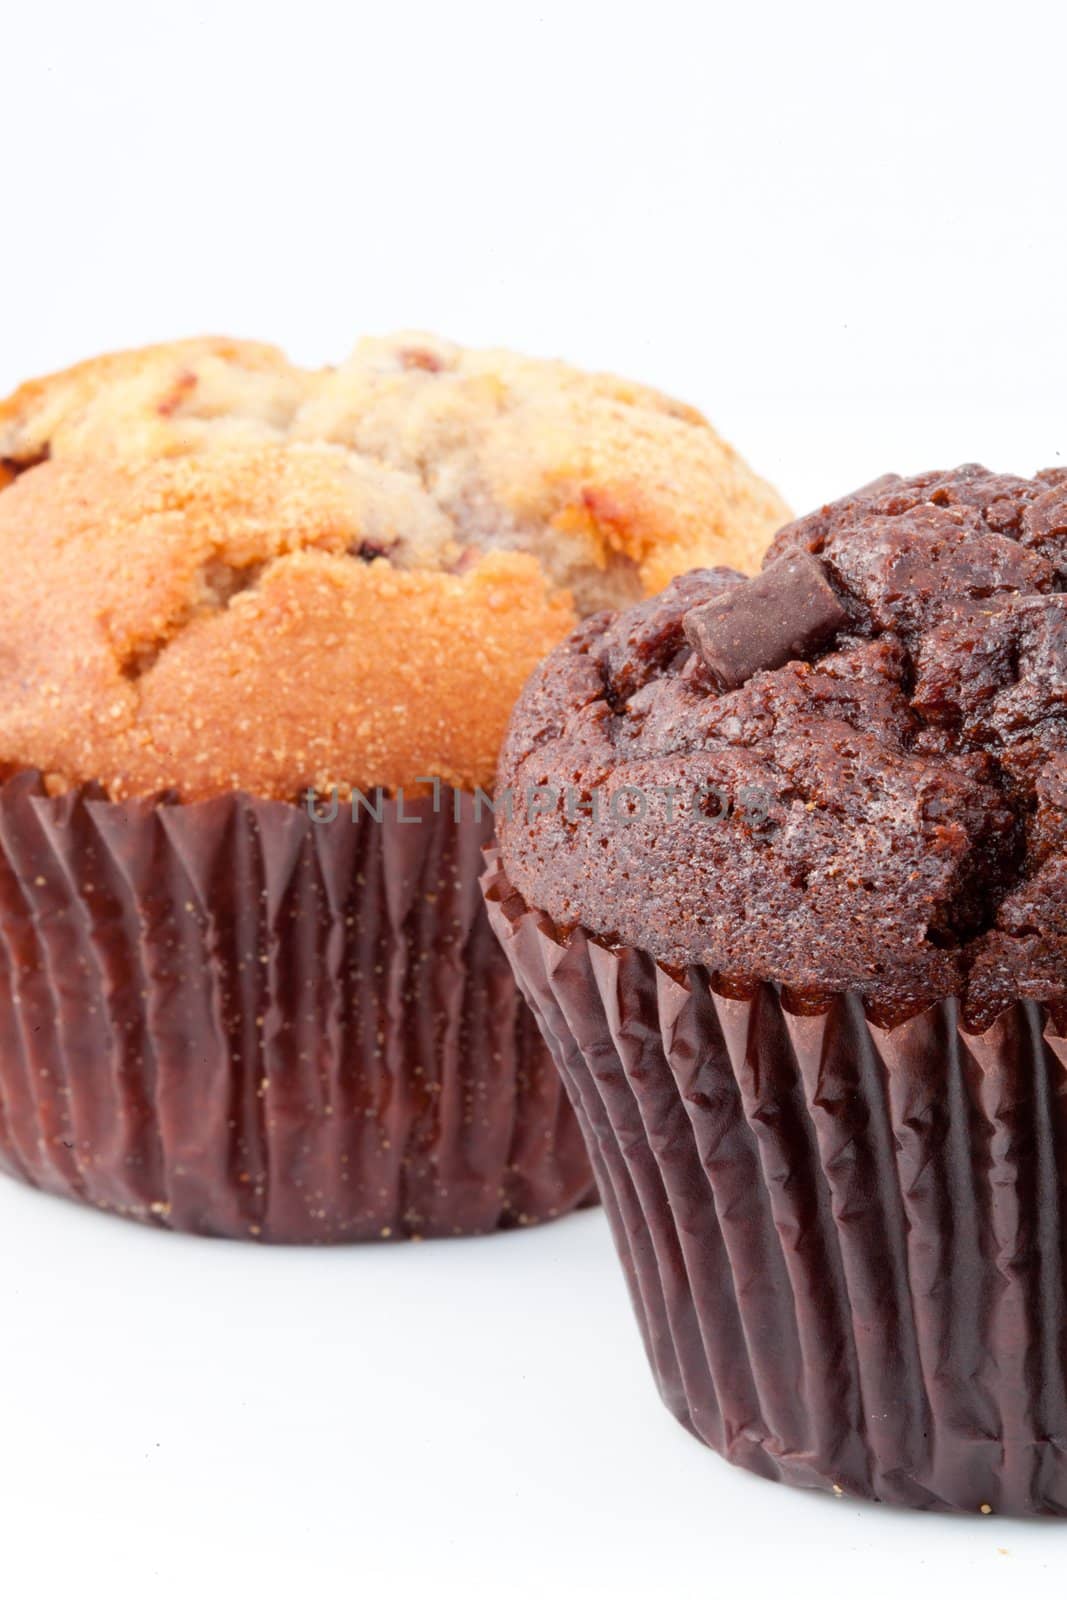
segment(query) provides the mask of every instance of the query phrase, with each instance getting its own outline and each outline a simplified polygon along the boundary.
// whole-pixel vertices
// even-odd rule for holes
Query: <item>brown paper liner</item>
[[[342,803],[333,822],[313,822],[305,807],[238,794],[200,803],[113,803],[90,789],[49,798],[36,773],[21,773],[0,786],[0,1168],[45,1189],[162,1226],[207,1234],[301,1243],[474,1233],[553,1218],[590,1198],[591,1177],[580,1135],[552,1063],[487,923],[477,880],[492,818],[475,816],[471,797],[443,790],[438,814],[429,799],[386,804],[381,822]]]
[[[843,993],[821,1016],[795,1016],[770,984],[745,1001],[720,995],[702,967],[678,981],[642,952],[602,948],[580,930],[564,938],[514,892],[491,852],[485,887],[490,917],[556,1058],[582,1125],[658,1386],[674,1416],[727,1459],[772,1479],[919,1508],[1067,1515],[1067,1043],[1037,1004],[1015,1005],[981,1036],[962,1031],[955,1001],[948,999],[890,1032],[870,1023],[857,996]]]

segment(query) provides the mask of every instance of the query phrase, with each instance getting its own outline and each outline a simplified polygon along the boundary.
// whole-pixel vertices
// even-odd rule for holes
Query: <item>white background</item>
[[[187,333],[226,332],[273,339],[306,361],[336,360],[359,333],[410,325],[619,370],[696,401],[800,510],[881,473],[973,460],[1024,472],[1062,461],[1067,444],[1067,134],[1062,7],[1051,5],[527,5],[223,5],[12,4],[0,0],[0,387],[104,348]],[[0,1203],[0,1592],[7,1595],[461,1596],[707,1596],[816,1590],[822,1595],[998,1593],[1016,1581],[1034,1595],[1061,1594],[1067,1528],[907,1516],[778,1489],[727,1468],[686,1436],[657,1404],[600,1215],[493,1241],[309,1253],[170,1239],[1,1184]]]

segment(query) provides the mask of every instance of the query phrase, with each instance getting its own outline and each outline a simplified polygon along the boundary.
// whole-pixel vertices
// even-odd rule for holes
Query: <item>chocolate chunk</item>
[[[684,632],[722,691],[738,688],[758,671],[778,668],[790,661],[805,659],[834,636],[849,620],[818,560],[800,551],[775,561],[758,576],[690,611],[684,619]]]
[[[612,631],[610,649],[598,655],[610,680],[612,697],[621,703],[662,672],[672,657],[685,649],[683,629],[685,617],[729,589],[746,583],[744,575],[723,568],[689,572],[678,578],[663,592],[632,607]]]

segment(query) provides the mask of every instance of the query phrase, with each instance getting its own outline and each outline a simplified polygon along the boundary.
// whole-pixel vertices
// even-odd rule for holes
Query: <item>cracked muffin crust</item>
[[[893,1025],[946,995],[961,995],[969,1025],[983,1028],[1014,998],[1067,1003],[1067,469],[1024,480],[969,467],[907,479],[888,477],[779,531],[756,580],[716,570],[691,573],[629,612],[587,620],[536,672],[516,709],[501,758],[500,784],[521,796],[539,784],[561,794],[571,785],[583,803],[497,819],[504,867],[515,890],[564,929],[581,924],[608,943],[645,949],[669,966],[703,965],[740,994],[757,979],[781,982],[799,1007],[820,1007],[832,991],[858,990],[875,1020]],[[596,825],[587,809],[596,790],[602,819],[615,798],[639,791],[645,816],[626,821],[626,800],[609,825]],[[807,600],[818,623],[805,648],[796,631]],[[791,658],[782,662],[781,639],[792,639]]]
[[[0,703],[0,764],[41,767],[54,787],[98,779],[114,799],[171,789],[191,800],[241,786],[266,797],[292,798],[308,786],[409,786],[431,773],[463,789],[489,783],[508,713],[528,671],[585,613],[640,598],[692,565],[720,560],[751,570],[786,508],[695,411],[635,384],[500,352],[471,352],[423,334],[364,341],[340,368],[303,371],[270,346],[205,338],[107,356],[24,386],[0,406],[0,538],[6,579],[0,601],[0,664],[10,691]]]

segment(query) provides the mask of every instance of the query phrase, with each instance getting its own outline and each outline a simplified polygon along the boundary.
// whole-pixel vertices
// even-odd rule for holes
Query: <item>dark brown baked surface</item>
[[[778,980],[801,1007],[841,988],[860,991],[874,1019],[891,1024],[946,995],[960,994],[969,1026],[984,1027],[1012,998],[1067,1001],[1067,469],[1025,480],[969,467],[907,479],[889,476],[782,529],[754,581],[721,569],[691,573],[628,612],[590,618],[536,671],[513,716],[498,775],[515,813],[497,817],[505,868],[520,894],[563,926],[580,923],[605,941],[644,948],[670,967],[701,963],[729,987]]]

